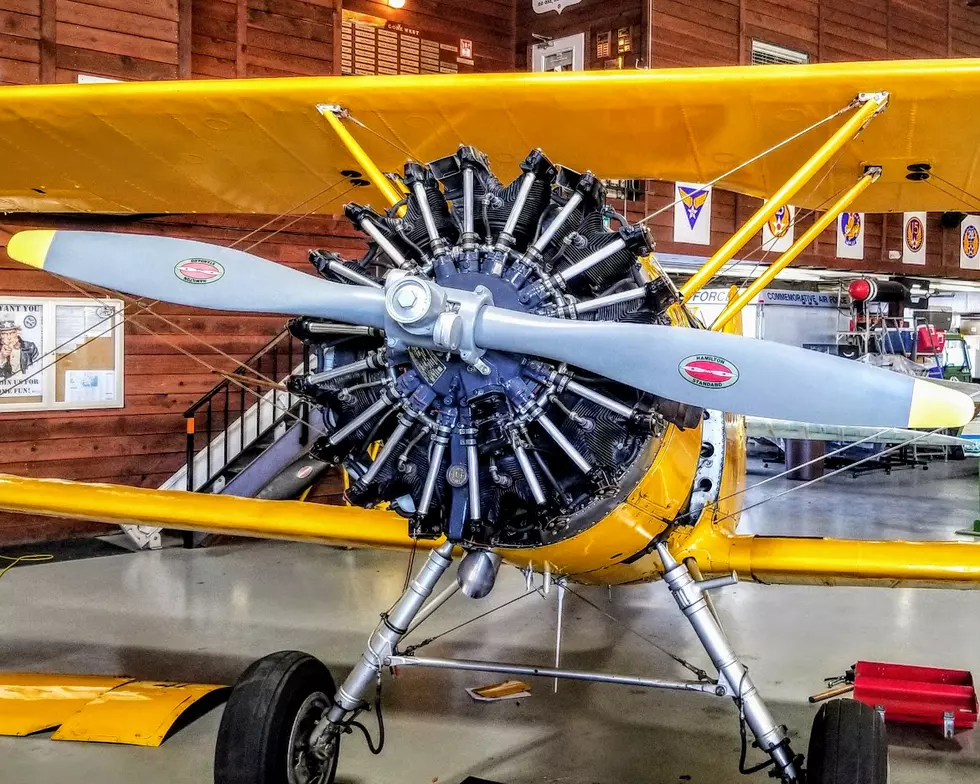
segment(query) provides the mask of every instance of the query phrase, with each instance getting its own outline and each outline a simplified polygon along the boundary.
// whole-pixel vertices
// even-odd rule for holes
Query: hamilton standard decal
[[[739,377],[739,371],[733,363],[719,356],[698,354],[690,356],[681,361],[678,367],[681,376],[689,382],[697,386],[715,389],[729,387],[736,383]]]
[[[194,284],[207,284],[219,280],[225,273],[224,267],[218,262],[210,259],[198,258],[189,258],[178,262],[174,269],[176,276],[185,283]]]

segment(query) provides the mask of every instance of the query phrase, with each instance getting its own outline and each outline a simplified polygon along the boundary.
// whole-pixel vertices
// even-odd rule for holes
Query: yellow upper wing
[[[381,201],[372,187],[341,196],[345,183],[323,198],[314,196],[341,179],[340,171],[357,167],[315,108],[317,104],[341,104],[371,130],[350,126],[354,134],[385,171],[401,169],[406,149],[422,161],[449,154],[463,141],[489,153],[498,172],[506,175],[531,148],[540,147],[557,162],[606,177],[707,181],[844,106],[860,92],[890,91],[892,103],[844,153],[836,170],[812,195],[795,200],[803,207],[815,207],[853,181],[864,163],[883,164],[885,176],[855,203],[853,210],[881,211],[967,209],[972,199],[956,195],[956,189],[980,193],[976,118],[980,101],[980,59],[750,67],[700,68],[635,72],[279,79],[6,87],[0,90],[0,211],[36,211],[282,213],[311,198],[300,211],[336,212],[341,201]],[[839,123],[837,119],[723,181],[724,187],[759,196],[769,195]],[[934,172],[953,186],[906,181],[908,164],[930,162]]]

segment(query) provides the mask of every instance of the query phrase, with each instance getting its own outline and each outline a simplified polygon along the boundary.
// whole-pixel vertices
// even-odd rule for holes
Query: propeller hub
[[[395,272],[389,276],[386,288],[385,306],[387,314],[392,320],[405,327],[423,327],[432,323],[445,310],[445,294],[441,289],[430,282],[416,276]]]

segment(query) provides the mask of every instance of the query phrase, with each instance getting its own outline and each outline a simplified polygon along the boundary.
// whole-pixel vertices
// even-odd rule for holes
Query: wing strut
[[[780,207],[788,203],[818,172],[835,154],[861,132],[869,121],[886,107],[889,96],[887,92],[861,94],[855,102],[860,108],[799,168],[719,250],[715,252],[681,288],[681,293],[685,301],[702,288],[762,227]]]
[[[840,197],[838,201],[817,218],[808,230],[795,241],[792,245],[740,294],[728,303],[722,312],[711,325],[712,330],[719,331],[758,294],[769,285],[776,276],[780,272],[794,260],[868,187],[877,180],[881,173],[881,167],[869,167],[853,186]]]
[[[326,119],[341,141],[363,170],[364,174],[371,183],[377,187],[392,206],[401,201],[402,197],[392,183],[382,172],[345,126],[343,120],[350,117],[349,112],[342,107],[334,104],[319,104],[316,109]]]

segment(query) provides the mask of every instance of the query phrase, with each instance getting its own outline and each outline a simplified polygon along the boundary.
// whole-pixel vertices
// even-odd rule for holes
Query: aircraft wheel
[[[807,763],[807,784],[888,784],[888,751],[884,721],[874,708],[853,700],[834,700],[823,704],[814,719],[809,744]]]
[[[295,651],[282,651],[257,660],[242,674],[232,691],[220,723],[215,751],[214,784],[332,784],[336,773],[339,750],[339,738],[334,741],[325,758],[314,755],[308,747],[309,736],[323,713],[330,705],[336,690],[334,681],[324,664],[310,655]]]

